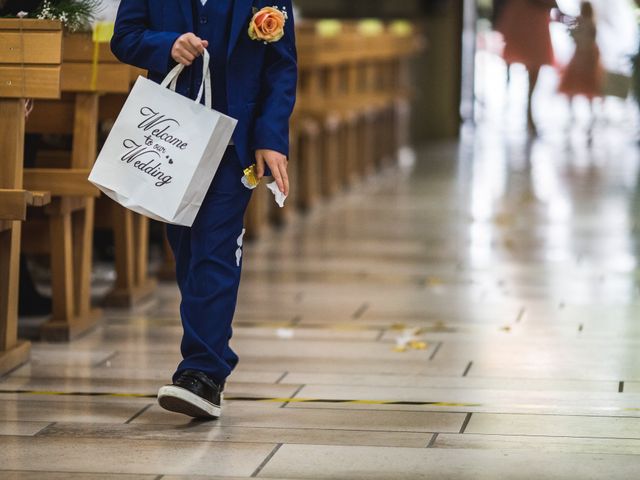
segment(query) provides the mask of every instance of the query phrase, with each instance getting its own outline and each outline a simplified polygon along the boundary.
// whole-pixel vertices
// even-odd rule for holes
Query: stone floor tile
[[[622,480],[635,477],[639,463],[638,457],[631,455],[601,455],[554,453],[545,454],[544,461],[540,461],[539,453],[535,451],[428,449],[291,445],[283,445],[260,473],[259,478],[286,477],[309,479],[333,479],[338,478],[361,479],[394,479],[405,480],[422,479],[426,476],[449,480],[493,480],[497,478],[520,480],[535,478],[550,478],[564,480],[586,479],[593,480],[605,478]]]
[[[151,474],[158,475],[169,474],[250,476],[273,449],[274,444],[248,443],[226,444],[199,442],[182,442],[151,440],[145,442],[123,439],[82,438],[80,442],[77,438],[21,437],[2,437],[3,447],[0,451],[0,470],[18,470],[97,473],[104,472],[119,474]]]

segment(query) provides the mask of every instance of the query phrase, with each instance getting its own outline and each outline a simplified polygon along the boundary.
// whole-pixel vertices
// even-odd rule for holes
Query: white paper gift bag
[[[142,77],[138,78],[100,153],[88,179],[104,193],[125,207],[151,218],[169,223],[188,226],[192,225],[231,138],[236,125],[236,120],[212,109],[211,79],[209,69],[209,55],[205,51],[203,80],[196,102],[175,92],[177,80],[184,68],[181,64],[174,68],[160,85]],[[200,103],[204,93],[204,106]]]

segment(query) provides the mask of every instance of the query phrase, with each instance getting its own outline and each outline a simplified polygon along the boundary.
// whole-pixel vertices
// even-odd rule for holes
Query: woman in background
[[[583,1],[581,5],[581,12],[576,24],[571,32],[576,44],[576,48],[573,58],[562,73],[559,89],[560,92],[568,96],[571,102],[575,96],[585,96],[593,107],[594,99],[602,96],[604,84],[604,71],[600,59],[600,51],[596,42],[597,31],[593,7],[590,1]]]
[[[496,3],[496,30],[502,34],[505,44],[503,55],[508,69],[515,63],[523,64],[527,69],[529,77],[529,84],[527,114],[527,125],[530,132],[535,135],[537,131],[532,110],[532,98],[538,79],[540,68],[544,65],[551,65],[555,62],[549,27],[551,17],[550,13],[552,8],[557,8],[556,0],[501,0]]]

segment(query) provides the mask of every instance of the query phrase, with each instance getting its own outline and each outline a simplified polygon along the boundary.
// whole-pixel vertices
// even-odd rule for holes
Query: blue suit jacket
[[[297,79],[297,62],[292,4],[291,0],[234,0],[232,19],[227,57],[227,94],[229,115],[238,120],[233,139],[243,168],[255,163],[255,150],[260,149],[274,150],[288,156],[289,144],[289,120],[295,103]],[[191,0],[121,0],[110,49],[123,62],[148,70],[150,79],[160,82],[175,64],[171,57],[172,46],[180,35],[194,30]],[[258,9],[275,4],[279,7],[286,7],[289,17],[285,27],[285,35],[280,41],[269,44],[249,39],[248,30],[254,7]],[[185,70],[178,84],[178,92],[194,99],[197,93],[192,91],[190,78],[196,65]]]

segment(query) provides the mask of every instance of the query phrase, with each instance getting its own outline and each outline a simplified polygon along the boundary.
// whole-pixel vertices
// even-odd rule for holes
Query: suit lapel
[[[255,0],[233,0],[234,6],[228,48],[228,57],[230,57],[240,36],[243,31],[247,32],[249,25],[248,21],[252,13],[251,9]]]

